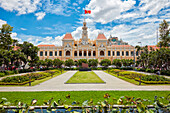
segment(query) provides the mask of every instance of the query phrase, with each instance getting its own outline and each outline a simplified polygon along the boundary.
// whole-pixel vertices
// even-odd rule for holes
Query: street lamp
[[[142,46],[142,42],[137,42],[141,44],[141,48]]]

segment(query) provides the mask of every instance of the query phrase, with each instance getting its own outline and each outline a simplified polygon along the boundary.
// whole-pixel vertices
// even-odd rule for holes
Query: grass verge
[[[66,83],[103,83],[105,82],[92,71],[89,72],[85,71],[79,71],[75,73]]]
[[[88,100],[93,99],[93,103],[96,104],[97,104],[98,101],[103,101],[107,98],[102,97],[104,96],[104,94],[108,93],[110,96],[109,101],[112,102],[113,100],[113,98],[118,99],[122,96],[128,96],[135,97],[135,99],[138,98],[144,99],[148,99],[152,101],[150,104],[153,104],[154,102],[154,96],[158,96],[158,98],[160,97],[164,97],[166,98],[170,92],[170,91],[55,91],[51,92],[0,92],[0,99],[3,97],[7,98],[11,103],[13,103],[17,100],[25,103],[30,104],[32,99],[36,99],[38,100],[37,105],[43,105],[43,102],[48,100],[53,97],[53,101],[59,102],[58,101],[58,99],[62,99],[60,100],[65,101],[65,104],[70,105],[74,101],[81,103],[78,105],[81,105],[84,101]],[[168,101],[164,99],[165,100],[160,100],[164,103],[168,104]],[[70,99],[68,99],[67,100],[66,95],[70,94]],[[145,103],[148,104],[150,103]]]

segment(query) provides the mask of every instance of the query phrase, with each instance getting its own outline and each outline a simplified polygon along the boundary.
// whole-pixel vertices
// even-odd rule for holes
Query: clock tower
[[[82,30],[83,30],[82,33],[82,43],[83,43],[87,44],[88,42],[88,38],[87,29],[86,25],[85,18],[84,19]]]

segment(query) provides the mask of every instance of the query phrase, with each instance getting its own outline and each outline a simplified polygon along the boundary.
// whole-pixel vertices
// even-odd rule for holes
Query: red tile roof
[[[14,46],[13,49],[15,51],[21,48],[17,46]]]
[[[38,47],[50,46],[56,46],[54,45],[38,45]]]
[[[153,50],[160,49],[160,47],[158,47],[155,45],[146,45],[148,46],[148,50],[150,50],[150,48],[151,48],[155,49]]]
[[[111,45],[111,47],[133,47],[130,45]]]
[[[67,39],[65,40],[69,39],[67,40],[72,39],[73,39],[72,35],[70,34],[72,33],[66,33],[63,39]]]
[[[107,40],[107,39],[104,34],[98,34],[98,36],[96,40]]]

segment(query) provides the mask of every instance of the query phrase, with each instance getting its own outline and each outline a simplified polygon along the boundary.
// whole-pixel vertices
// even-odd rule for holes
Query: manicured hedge
[[[5,76],[5,73],[0,72],[0,77],[1,77]]]
[[[50,70],[45,72],[41,72],[35,73],[27,74],[20,76],[7,77],[3,79],[0,81],[0,85],[23,85],[29,82],[30,77],[31,75],[31,81],[43,79],[45,78],[61,72],[62,71],[56,70]]]
[[[123,76],[130,79],[135,79],[133,80],[139,81],[141,78],[141,82],[148,84],[170,84],[170,79],[166,78],[162,76],[154,75],[148,75],[134,72],[124,71],[122,69],[122,71],[118,69],[114,69],[110,70],[111,73],[116,74],[120,76]]]

